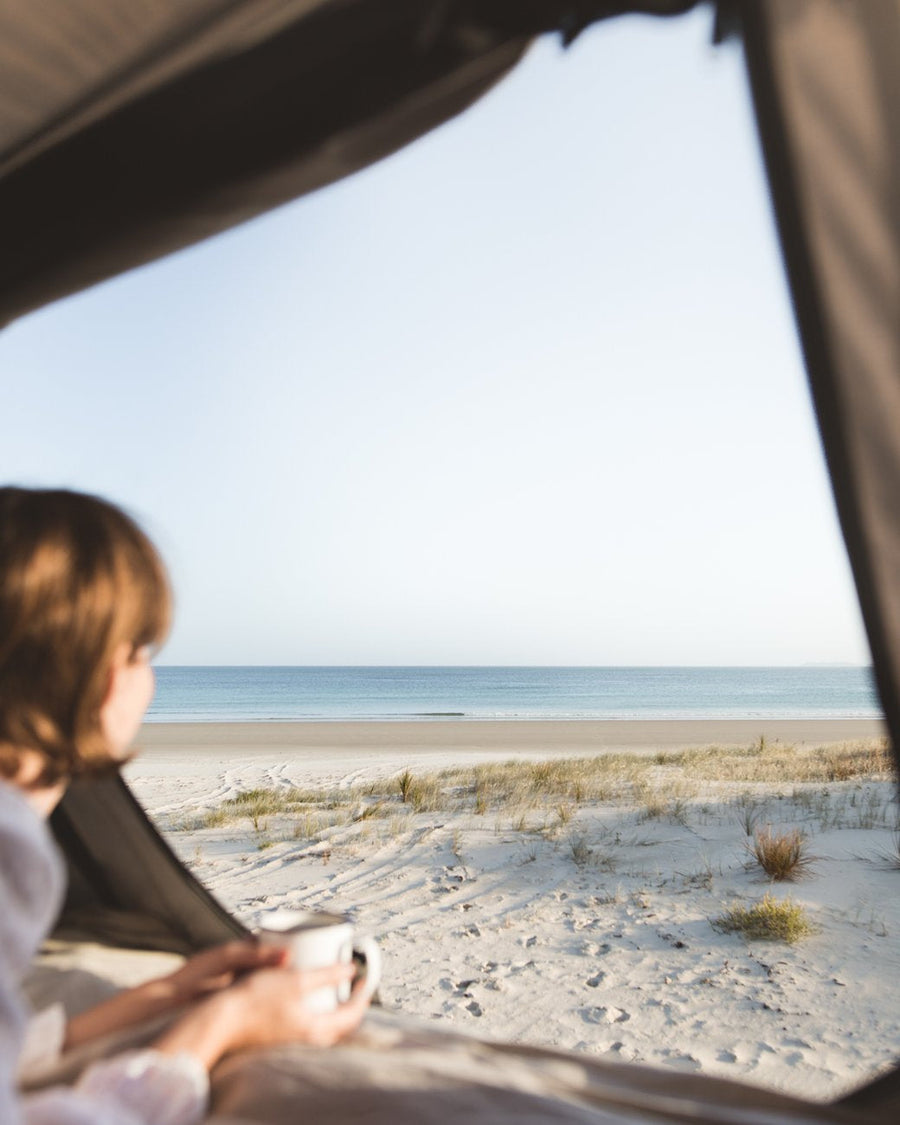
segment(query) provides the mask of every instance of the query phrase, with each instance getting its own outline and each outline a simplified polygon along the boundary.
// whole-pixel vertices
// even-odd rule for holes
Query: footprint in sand
[[[662,1057],[666,1058],[668,1064],[681,1070],[692,1071],[699,1071],[701,1068],[701,1063],[692,1055],[666,1049],[668,1050],[661,1051]]]
[[[480,1017],[483,1015],[483,1011],[478,1002],[473,999],[465,1008],[475,1017]]]
[[[464,881],[464,876],[459,874],[452,874],[448,868],[444,868],[443,874],[434,877],[434,881],[436,885],[433,889],[434,893],[441,894],[459,890],[461,885]]]
[[[602,982],[606,975],[603,971],[599,971],[585,982],[588,987],[597,988]]]
[[[598,943],[588,940],[584,940],[581,944],[581,952],[586,956],[594,957],[595,956],[603,956],[607,954],[611,951],[611,946],[607,943]]]
[[[607,1007],[598,1006],[582,1010],[582,1017],[586,1022],[594,1024],[602,1024],[623,1023],[629,1021],[631,1017],[630,1013],[613,1006]]]

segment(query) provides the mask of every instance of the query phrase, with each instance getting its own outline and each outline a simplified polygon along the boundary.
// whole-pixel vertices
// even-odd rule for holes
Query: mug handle
[[[354,944],[354,953],[360,953],[365,960],[364,979],[364,988],[370,995],[374,993],[379,983],[381,976],[382,961],[381,952],[375,940],[370,937],[364,937],[357,940]]]

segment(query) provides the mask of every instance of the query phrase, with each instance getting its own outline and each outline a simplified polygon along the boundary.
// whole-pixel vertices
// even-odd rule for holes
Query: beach
[[[867,1079],[895,1057],[900,1043],[900,866],[895,785],[889,770],[858,766],[860,750],[884,733],[877,720],[750,720],[733,721],[146,723],[126,777],[177,853],[225,905],[251,927],[277,907],[347,909],[381,944],[385,960],[380,999],[388,1008],[483,1037],[546,1045],[740,1079],[816,1098],[829,1098]],[[800,906],[810,931],[798,941],[751,940],[720,925],[730,909],[766,899]],[[794,882],[772,882],[752,859],[752,844],[764,832],[801,834],[807,861]],[[436,772],[453,765],[458,774],[435,781]]]
[[[225,754],[232,768],[267,771],[271,762],[288,763],[299,779],[329,781],[355,771],[392,771],[407,765],[419,768],[438,768],[463,756],[472,761],[508,756],[587,755],[620,751],[651,753],[714,745],[738,746],[762,739],[800,745],[826,745],[883,736],[883,723],[876,719],[609,720],[545,721],[465,721],[436,719],[425,721],[214,722],[144,723],[137,744],[141,752],[132,774],[148,782],[151,777],[205,778]]]

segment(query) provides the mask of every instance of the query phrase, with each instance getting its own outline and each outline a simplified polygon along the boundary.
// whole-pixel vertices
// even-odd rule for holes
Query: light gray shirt
[[[0,1121],[5,1125],[195,1125],[204,1115],[208,1097],[208,1077],[202,1064],[191,1054],[171,1056],[148,1050],[126,1053],[90,1066],[73,1087],[58,1087],[23,1096],[18,1092],[16,1078],[30,1015],[19,987],[38,947],[59,911],[64,888],[63,865],[47,826],[16,788],[0,781]]]

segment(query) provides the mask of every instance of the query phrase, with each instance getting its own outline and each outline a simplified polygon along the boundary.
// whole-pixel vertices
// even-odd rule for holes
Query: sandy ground
[[[555,807],[482,815],[444,810],[371,819],[347,818],[309,836],[275,817],[253,825],[247,817],[210,827],[203,817],[244,789],[319,784],[341,790],[371,779],[480,760],[585,755],[617,750],[642,751],[780,740],[807,747],[879,735],[876,723],[770,723],[752,720],[745,723],[374,723],[149,725],[142,734],[143,755],[127,768],[128,780],[183,859],[227,906],[251,926],[278,906],[346,908],[382,945],[385,963],[381,995],[386,1006],[488,1037],[538,1043],[746,1080],[814,1098],[828,1098],[863,1081],[900,1055],[900,875],[895,785],[891,779],[812,784],[710,783],[669,793],[665,804],[583,802],[561,814]],[[710,922],[735,902],[753,903],[769,892],[804,905],[817,932],[795,945],[754,941],[716,931]],[[769,884],[747,857],[748,821],[776,829],[800,827],[815,859],[807,878],[794,884]]]

